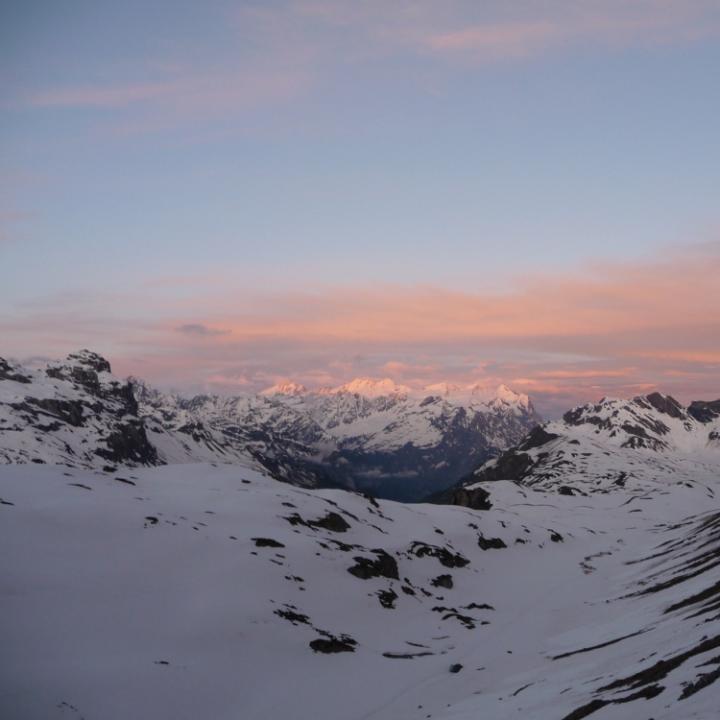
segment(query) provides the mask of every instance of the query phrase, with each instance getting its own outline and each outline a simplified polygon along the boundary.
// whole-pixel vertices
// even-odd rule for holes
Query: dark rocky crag
[[[8,462],[56,462],[83,467],[94,467],[104,463],[123,465],[155,465],[159,463],[156,449],[148,438],[143,420],[138,415],[138,407],[131,384],[112,378],[109,361],[94,352],[83,350],[71,354],[63,362],[51,363],[39,374],[23,373],[11,367],[6,360],[0,359],[0,381],[19,383],[16,399],[3,403],[1,432],[4,441],[0,447],[0,458]]]

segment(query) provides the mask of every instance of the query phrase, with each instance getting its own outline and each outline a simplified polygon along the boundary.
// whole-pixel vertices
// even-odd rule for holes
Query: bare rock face
[[[494,464],[486,468],[478,479],[490,481],[505,480],[522,481],[530,471],[534,467],[535,463],[532,457],[527,453],[510,450],[500,456]]]
[[[104,439],[108,449],[98,448],[95,453],[100,457],[111,462],[122,465],[157,465],[157,451],[149,442],[142,420],[132,419],[125,422],[116,424],[115,429]]]
[[[68,355],[67,360],[75,366],[82,366],[93,370],[97,373],[104,372],[111,373],[111,366],[108,360],[97,353],[85,349]]]
[[[713,401],[693,401],[688,408],[688,414],[699,422],[706,424],[714,421],[720,418],[720,399]]]
[[[100,392],[101,386],[98,374],[103,372],[110,373],[111,369],[110,363],[104,358],[96,353],[86,350],[82,350],[68,355],[65,361],[61,363],[51,363],[46,370],[48,377],[63,380],[68,380],[85,388],[92,393],[96,394]]]
[[[4,358],[0,357],[0,380],[10,380],[12,381],[26,384],[31,382],[31,378],[12,366]]]
[[[665,396],[657,392],[649,394],[645,397],[645,401],[659,412],[683,420],[686,416],[685,410],[677,400],[671,396]]]
[[[376,577],[381,577],[398,580],[399,578],[398,568],[396,560],[383,549],[376,549],[372,551],[376,556],[374,559],[358,556],[354,558],[356,564],[347,570],[349,573],[360,579],[368,579]]]
[[[490,500],[491,494],[485,489],[481,487],[474,488],[459,486],[432,497],[432,501],[444,504],[452,504],[479,510],[490,510],[493,506]]]
[[[518,449],[525,451],[545,445],[550,442],[559,438],[560,436],[556,434],[547,432],[547,430],[540,425],[538,425],[530,431],[530,432],[522,442],[518,445]]]
[[[344,635],[339,637],[331,636],[316,639],[308,643],[313,651],[319,653],[332,654],[346,652],[354,652],[357,642],[348,636]]]

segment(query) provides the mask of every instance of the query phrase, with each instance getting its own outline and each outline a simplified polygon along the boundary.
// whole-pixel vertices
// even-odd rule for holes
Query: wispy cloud
[[[538,52],[560,41],[567,33],[554,22],[538,21],[536,22],[518,22],[467,27],[454,31],[430,35],[427,39],[428,46],[435,51],[459,53],[471,53],[479,60],[522,58]]]
[[[35,91],[24,97],[25,104],[38,109],[57,108],[99,109],[131,112],[133,122],[125,121],[121,128],[153,129],[205,117],[231,116],[297,99],[318,88],[328,89],[346,84],[348,70],[400,58],[411,73],[413,60],[421,77],[426,73],[428,60],[436,62],[439,70],[453,72],[446,60],[457,58],[477,63],[533,58],[548,51],[597,48],[607,51],[620,47],[687,43],[720,35],[720,6],[711,0],[590,0],[580,3],[570,0],[556,0],[539,5],[529,0],[478,3],[473,0],[399,0],[395,2],[340,0],[290,0],[271,4],[242,4],[217,19],[223,32],[230,28],[235,34],[235,43],[220,49],[208,44],[185,54],[178,50],[161,58],[138,58],[135,76],[120,81],[114,68],[105,82],[72,82]],[[104,69],[93,68],[94,78]]]
[[[213,328],[201,323],[191,323],[187,324],[182,324],[175,328],[176,331],[187,336],[204,337],[211,337],[230,334],[230,331],[225,329]]]
[[[38,107],[97,107],[106,108],[123,107],[131,104],[167,98],[178,92],[179,88],[179,82],[167,82],[165,83],[136,84],[109,86],[85,86],[50,89],[30,95],[28,99],[29,104]]]
[[[541,11],[532,3],[514,3],[514,17],[502,20],[489,19],[482,22],[459,23],[454,29],[430,33],[426,38],[429,48],[438,52],[465,56],[476,61],[491,61],[528,58],[552,49],[595,46],[610,49],[635,45],[646,47],[659,44],[681,44],[720,34],[720,13],[716,4],[700,0],[643,0],[633,3],[604,0],[585,2],[552,2],[543,4]]]
[[[219,122],[236,123],[253,113],[287,103],[305,92],[311,81],[310,76],[301,68],[269,70],[248,69],[222,70],[214,72],[179,74],[169,79],[150,83],[109,83],[102,85],[70,86],[50,89],[30,95],[25,102],[37,109],[62,108],[80,110],[102,110],[107,116],[101,120],[103,129],[111,135],[130,136],[161,132],[181,127],[196,127],[206,123],[213,125]]]

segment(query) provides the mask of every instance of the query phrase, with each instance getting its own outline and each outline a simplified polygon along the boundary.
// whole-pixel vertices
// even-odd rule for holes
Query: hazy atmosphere
[[[550,416],[576,402],[662,389],[688,400],[717,392],[720,363],[720,253],[717,190],[720,184],[719,4],[704,0],[552,2],[362,2],[298,0],[294,2],[6,3],[0,13],[1,148],[0,185],[0,329],[5,353],[22,360],[57,357],[83,346],[102,351],[120,374],[136,374],[169,389],[234,393],[259,390],[286,378],[314,387],[339,384],[357,376],[388,377],[405,384],[503,382],[532,398]]]

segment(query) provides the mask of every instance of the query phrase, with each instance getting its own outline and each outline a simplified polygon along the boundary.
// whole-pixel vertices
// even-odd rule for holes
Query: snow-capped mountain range
[[[5,463],[0,468],[0,614],[4,622],[0,716],[24,720],[152,717],[158,720],[308,718],[315,720],[507,720],[524,717],[540,720],[715,720],[720,702],[720,400],[682,405],[661,393],[582,406],[536,428],[442,496],[446,504],[403,504],[337,489],[314,489],[317,448],[362,436],[385,450],[403,448],[401,431],[391,427],[383,446],[384,414],[419,423],[411,393],[385,390],[374,397],[339,389],[311,392],[293,385],[250,398],[177,398],[113,378],[104,359],[85,352],[32,371],[0,361],[0,435]],[[467,412],[467,389],[434,394],[421,408],[439,414],[443,402]],[[479,398],[476,406],[523,414],[506,398]]]
[[[9,462],[59,463],[96,469],[114,463],[145,465],[197,462],[253,462],[278,479],[309,487],[336,486],[370,491],[376,495],[415,500],[452,485],[478,465],[521,439],[540,420],[527,396],[501,386],[493,391],[481,385],[459,386],[444,384],[415,390],[386,379],[359,378],[341,386],[312,391],[293,383],[281,383],[259,394],[234,397],[203,395],[188,398],[158,391],[137,379],[121,380],[112,376],[108,361],[86,349],[40,368],[28,369],[2,361],[0,391],[0,459]]]

